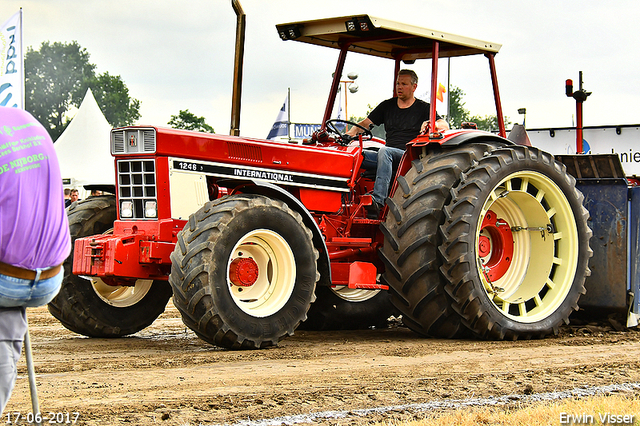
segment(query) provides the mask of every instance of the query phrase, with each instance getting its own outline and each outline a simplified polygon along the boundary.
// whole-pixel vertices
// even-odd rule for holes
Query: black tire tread
[[[452,306],[462,319],[465,326],[481,339],[506,340],[540,338],[551,333],[557,334],[561,324],[568,324],[571,312],[578,309],[578,299],[585,291],[584,283],[586,276],[590,275],[588,260],[593,255],[588,243],[592,233],[587,225],[588,211],[583,207],[584,196],[575,187],[575,179],[567,173],[564,165],[556,161],[552,155],[532,147],[518,146],[510,146],[492,151],[490,155],[483,158],[474,167],[464,174],[458,187],[452,189],[452,201],[445,207],[446,221],[441,227],[443,242],[440,252],[444,260],[441,270],[447,281],[446,290],[453,302]],[[485,296],[479,285],[474,285],[475,261],[475,252],[468,250],[469,244],[474,245],[476,220],[474,210],[482,190],[492,185],[491,181],[498,171],[506,167],[515,170],[542,164],[549,166],[551,173],[571,191],[565,191],[568,201],[573,204],[579,236],[580,254],[578,268],[572,289],[563,304],[541,324],[515,328],[509,321],[494,312],[482,301]]]
[[[171,289],[166,281],[154,281],[153,285],[144,301],[147,309],[137,314],[134,321],[121,321],[121,310],[107,305],[96,295],[89,282],[72,274],[73,250],[64,263],[64,277],[60,292],[48,305],[49,312],[67,328],[74,332],[91,337],[119,337],[135,333],[147,327],[163,312],[171,295]],[[116,196],[104,195],[106,196],[91,197],[71,204],[67,210],[72,246],[77,238],[100,234],[112,228],[116,215]]]
[[[441,243],[439,226],[444,223],[443,207],[451,199],[450,189],[457,184],[463,172],[476,163],[478,159],[497,148],[497,144],[478,143],[452,148],[436,148],[422,158],[414,160],[411,168],[402,179],[405,184],[399,186],[394,195],[385,201],[390,207],[390,213],[381,228],[385,241],[379,256],[385,265],[383,279],[391,288],[392,301],[402,314],[405,325],[422,335],[447,338],[462,337],[468,334],[459,316],[450,306],[451,302],[444,290],[445,282],[440,275],[439,268],[441,264],[436,251]]]
[[[263,335],[250,336],[241,334],[232,322],[226,321],[220,313],[210,287],[209,280],[210,269],[216,268],[211,262],[211,254],[216,248],[216,243],[225,232],[227,225],[243,211],[256,208],[274,207],[289,214],[306,233],[305,237],[311,245],[312,233],[303,223],[301,216],[279,200],[247,194],[239,194],[208,202],[199,210],[190,216],[188,224],[178,235],[178,244],[171,255],[172,269],[169,280],[174,292],[174,304],[181,313],[183,322],[202,339],[212,344],[229,349],[256,349],[274,346],[284,337],[292,335],[297,327],[306,317],[310,302],[315,298],[312,291],[311,300],[304,311],[299,313],[300,317],[290,323],[285,329]],[[315,282],[320,278],[316,267]],[[319,254],[314,247],[315,261]]]

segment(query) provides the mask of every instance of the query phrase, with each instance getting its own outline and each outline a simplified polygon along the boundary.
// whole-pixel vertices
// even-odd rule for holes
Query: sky
[[[637,52],[640,39],[640,7],[636,0],[544,0],[532,1],[510,0],[350,0],[303,1],[299,0],[240,0],[247,20],[240,129],[241,135],[265,139],[290,89],[291,122],[318,123],[322,118],[339,51],[280,39],[274,26],[280,23],[365,13],[378,17],[501,44],[496,62],[503,112],[511,122],[523,122],[517,109],[526,108],[526,128],[569,127],[575,124],[576,102],[565,95],[565,79],[573,79],[577,90],[579,71],[583,71],[584,88],[592,94],[584,104],[584,125],[640,124],[636,101],[640,100],[640,56]],[[172,116],[185,109],[201,117],[219,133],[229,134],[230,125],[236,16],[229,0],[1,0],[0,5],[0,24],[23,7],[23,45],[37,50],[43,41],[77,42],[88,51],[98,73],[120,74],[132,97],[141,100],[141,124],[165,126]],[[347,115],[364,116],[368,108],[393,95],[393,62],[352,53],[347,59],[345,73],[357,73],[358,92],[347,95]],[[495,114],[486,57],[452,58],[450,83],[464,91],[464,106],[473,116]],[[421,78],[416,94],[425,94],[429,86],[430,62],[419,60],[413,68]]]

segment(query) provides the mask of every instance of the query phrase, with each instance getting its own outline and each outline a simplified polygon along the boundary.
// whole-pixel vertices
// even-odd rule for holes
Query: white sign
[[[583,129],[583,150],[589,154],[618,154],[626,176],[640,176],[640,125],[621,125],[619,126],[607,126],[589,127]],[[576,154],[576,128],[561,128],[559,129],[539,129],[527,130],[531,144],[536,147],[555,155],[570,154]]]
[[[294,132],[293,139],[301,139],[310,138],[313,132],[319,130],[321,126],[320,124],[294,124]]]

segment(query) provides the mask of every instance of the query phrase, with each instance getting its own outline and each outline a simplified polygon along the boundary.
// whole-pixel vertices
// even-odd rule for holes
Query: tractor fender
[[[322,234],[317,223],[309,211],[302,202],[283,189],[276,185],[266,182],[255,180],[247,180],[233,189],[235,192],[239,192],[266,196],[286,202],[291,209],[299,213],[302,217],[303,222],[312,232],[314,245],[319,252],[318,265],[318,270],[321,276],[318,285],[331,285],[331,272],[330,261],[327,248]]]
[[[453,135],[445,133],[443,139],[429,139],[425,136],[420,136],[407,144],[407,151],[409,155],[404,156],[399,167],[399,175],[403,176],[407,173],[411,166],[411,162],[422,155],[425,151],[426,147],[440,146],[450,148],[456,148],[464,145],[482,143],[495,143],[503,145],[516,145],[513,141],[502,137],[496,134],[479,130],[456,130]],[[391,196],[395,192],[395,188],[391,192]]]
[[[444,141],[441,145],[451,147],[458,146],[469,143],[488,142],[496,142],[509,145],[514,145],[514,142],[495,134],[483,131],[470,131],[466,132],[460,133]]]

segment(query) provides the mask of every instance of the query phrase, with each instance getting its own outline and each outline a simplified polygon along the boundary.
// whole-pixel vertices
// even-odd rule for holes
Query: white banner
[[[591,126],[583,128],[583,150],[589,154],[618,154],[626,176],[640,176],[640,125],[621,125],[619,126]],[[555,155],[570,154],[576,154],[576,128],[549,128],[547,129],[528,129],[527,133],[532,145]]]
[[[0,27],[0,106],[6,106],[24,109],[23,95],[24,87],[24,73],[22,43],[22,10],[20,10]]]

